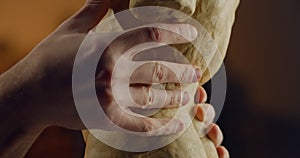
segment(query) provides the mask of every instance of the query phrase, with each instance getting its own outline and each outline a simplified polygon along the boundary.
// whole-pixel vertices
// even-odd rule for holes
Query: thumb
[[[66,33],[86,33],[98,24],[106,14],[108,10],[110,7],[110,0],[87,0],[85,4],[81,9],[68,19],[60,25],[60,26],[57,31],[57,32]]]
[[[111,0],[111,7],[114,11],[116,13],[121,12],[121,11],[129,9],[129,6],[130,0]]]

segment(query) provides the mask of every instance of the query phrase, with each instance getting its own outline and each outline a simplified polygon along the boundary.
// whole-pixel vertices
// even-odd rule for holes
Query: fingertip
[[[195,108],[196,114],[196,116],[199,121],[204,122],[205,113],[203,107],[199,104],[197,104]]]
[[[187,24],[188,26],[189,34],[188,32],[188,36],[189,38],[187,39],[192,41],[196,39],[198,35],[198,31],[197,30],[193,25]]]
[[[203,103],[207,101],[207,94],[205,90],[202,86],[199,86],[197,89],[195,96],[195,100],[193,101],[197,104],[198,103]]]
[[[192,26],[192,27],[194,34],[194,39],[196,39],[198,35],[198,29],[197,31],[196,27]]]
[[[177,128],[176,133],[183,131],[185,126],[184,127],[184,123],[180,121],[179,120],[177,126],[176,130]]]
[[[177,36],[176,41],[170,40],[177,43],[176,44],[190,42],[194,41],[197,37],[198,36],[198,32],[196,28],[193,25],[189,24],[159,24],[159,27],[165,30],[170,30],[172,32],[173,36],[167,36],[170,38],[175,39],[174,36],[175,35]],[[176,43],[172,43],[174,44]]]
[[[214,143],[216,147],[219,147],[221,144],[223,140],[223,134],[221,130],[218,125],[214,124],[212,124],[212,126],[209,132],[208,131],[208,136]]]
[[[213,107],[211,106],[213,105],[207,104],[197,104],[196,107],[196,115],[199,121],[204,122],[209,124],[213,122],[215,116],[215,112]]]
[[[87,33],[98,24],[107,13],[109,9],[110,5],[110,1],[108,0],[87,0],[83,7],[73,15],[61,24],[56,31],[56,33]]]
[[[197,81],[201,79],[202,75],[201,71],[199,67],[197,67],[195,68],[195,72],[197,79]]]
[[[182,104],[182,105],[186,105],[188,103],[190,99],[189,100],[189,96],[188,92],[185,91],[182,96],[182,102],[181,100]]]
[[[223,146],[219,146],[221,147],[217,147],[217,151],[219,156],[219,158],[229,158],[230,157],[229,154],[228,150]]]
[[[202,98],[198,101],[201,103],[205,103],[207,100],[207,94],[205,89],[201,86],[199,87],[198,88],[201,93],[200,93],[202,97],[199,98]]]

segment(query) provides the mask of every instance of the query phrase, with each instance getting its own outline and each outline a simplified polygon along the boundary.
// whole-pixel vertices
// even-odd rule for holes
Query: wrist
[[[33,63],[29,64],[25,61],[22,61],[6,72],[0,76],[0,113],[1,113],[0,117],[2,121],[4,120],[8,122],[10,121],[15,124],[20,125],[18,126],[26,128],[29,126],[37,128],[39,126],[43,129],[41,121],[38,121],[37,116],[34,112],[37,111],[38,106],[34,98],[37,94],[41,94],[39,86],[40,84],[40,78],[36,71],[33,67]]]
[[[27,152],[34,142],[44,129],[39,126],[35,126],[38,125],[33,123],[27,121],[27,120],[22,118],[20,114],[14,114],[10,116],[0,117],[0,122],[2,127],[0,131],[0,157],[4,158],[19,157],[24,157]]]
[[[24,157],[26,153],[35,140],[40,134],[44,129],[46,127],[29,113],[26,107],[26,103],[27,101],[16,98],[7,100],[5,98],[10,98],[6,96],[2,98],[2,94],[0,101],[0,122],[1,126],[0,131],[0,157],[6,158],[15,157]],[[21,103],[24,102],[24,104]]]

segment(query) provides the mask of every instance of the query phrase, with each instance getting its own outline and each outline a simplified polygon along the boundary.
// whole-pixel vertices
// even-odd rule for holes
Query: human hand
[[[6,120],[7,129],[1,131],[2,135],[20,139],[17,144],[5,147],[9,152],[2,153],[16,154],[21,157],[37,136],[44,128],[54,125],[77,130],[86,129],[77,113],[74,103],[72,92],[72,71],[75,58],[80,45],[90,30],[103,18],[111,4],[108,0],[104,1],[94,0],[88,0],[84,7],[77,13],[68,19],[52,33],[32,50],[29,55],[0,77],[0,102],[1,120]],[[106,103],[104,109],[106,113],[113,122],[119,126],[134,131],[148,132],[165,125],[170,119],[156,120],[149,118],[131,118],[134,116],[127,116],[127,123],[123,117],[127,114],[117,108],[111,100],[103,100],[110,98],[109,93],[102,93],[101,88],[110,89],[101,83],[108,80],[100,80],[102,76],[97,76],[100,84],[98,88],[100,102]],[[130,33],[141,36],[141,41],[137,40],[134,42],[151,41],[163,42],[167,44],[189,42],[191,38],[184,38],[163,29],[147,28],[135,30],[124,36],[129,38]],[[115,40],[112,44],[123,46],[120,50],[107,49],[103,59],[105,59],[99,66],[99,70],[105,72],[111,72],[111,69],[105,66],[115,63],[109,59],[114,59],[110,54],[115,54],[122,53],[122,49],[126,49],[127,43],[124,43],[125,37],[122,44],[121,39]],[[189,74],[180,79],[185,83],[197,82],[194,77],[196,72],[193,68],[178,64],[172,64],[172,66],[186,71],[179,71],[178,73]],[[165,108],[170,107],[171,104],[184,105],[185,101],[182,92],[170,91],[168,97],[168,101],[164,106]],[[193,30],[190,26],[182,24],[180,25],[167,25],[171,28],[185,34],[187,30]],[[181,123],[179,121],[166,129],[167,133],[155,133],[158,134],[167,134],[176,132],[182,128]],[[167,69],[162,66],[160,66],[164,71],[165,77],[158,76],[159,81],[167,81],[174,82],[174,79]],[[150,98],[146,95],[142,98],[132,95],[136,102],[140,102],[143,106],[144,101]],[[147,83],[152,83],[156,80],[145,80],[136,74],[136,78],[132,77],[133,81],[143,81]],[[145,92],[147,95],[149,89],[140,87],[132,91]],[[27,132],[17,136],[12,136],[11,132],[18,134],[19,130]],[[158,64],[150,64],[147,68],[158,68]],[[14,152],[16,146],[21,146],[20,152]],[[99,124],[103,120],[94,120]],[[8,144],[1,144],[2,147]],[[109,74],[105,77],[111,77]],[[16,114],[13,116],[8,116],[12,114]],[[116,116],[120,118],[112,118]]]
[[[146,117],[140,118],[126,113],[131,113],[130,108],[138,108],[142,110],[160,108],[172,108],[181,106],[187,104],[190,99],[188,94],[179,90],[162,90],[151,88],[151,85],[170,82],[175,83],[182,83],[186,84],[195,83],[200,79],[201,75],[199,68],[190,65],[174,63],[162,61],[148,62],[135,69],[130,77],[129,84],[124,86],[135,85],[129,87],[130,96],[126,97],[125,93],[127,93],[126,89],[121,86],[115,88],[122,92],[119,103],[129,104],[120,108],[117,102],[112,95],[112,90],[115,86],[126,83],[126,75],[131,74],[130,64],[136,63],[136,61],[131,61],[123,66],[121,71],[117,71],[114,79],[117,84],[111,84],[111,74],[113,73],[117,60],[127,51],[137,45],[153,42],[157,42],[167,44],[182,43],[192,41],[196,36],[196,30],[192,26],[183,24],[171,25],[161,24],[159,25],[174,31],[175,33],[163,29],[155,28],[143,28],[128,32],[124,34],[111,43],[111,44],[105,52],[98,68],[99,75],[96,77],[96,81],[99,99],[105,112],[112,122],[125,129],[138,132],[144,132],[148,135],[158,135],[175,133],[183,129],[183,124],[177,120],[168,118],[166,119],[155,119]],[[166,125],[165,130],[159,130],[163,133],[153,133],[149,131],[155,130]],[[127,54],[128,60],[132,60],[134,54]],[[169,123],[170,119],[173,122]],[[144,47],[140,49],[145,49]]]
[[[56,30],[36,47],[26,58],[10,71],[13,75],[20,71],[18,75],[25,76],[29,79],[26,82],[28,89],[24,90],[26,99],[31,101],[23,107],[26,111],[25,116],[21,119],[29,119],[31,124],[35,124],[45,127],[54,125],[77,130],[85,129],[85,126],[78,115],[74,104],[72,92],[72,70],[77,50],[89,31],[99,22],[106,12],[109,5],[103,2],[93,1],[89,1],[80,11],[65,22]],[[104,110],[110,120],[115,124],[125,129],[137,132],[148,132],[163,126],[168,123],[171,119],[156,119],[145,117],[141,118],[134,116],[128,114],[118,107],[115,102],[111,93],[110,80],[115,63],[114,59],[116,59],[130,48],[138,44],[148,42],[158,42],[166,44],[170,44],[190,42],[196,35],[195,29],[191,26],[182,24],[176,25],[165,25],[176,32],[182,34],[183,37],[167,30],[155,28],[147,28],[137,29],[126,33],[111,43],[104,53],[103,57],[100,61],[96,82],[98,92],[98,96]],[[130,83],[138,83],[149,84],[167,82],[178,82],[175,75],[182,76],[179,82],[188,83],[197,82],[200,76],[197,69],[188,65],[163,62],[152,62],[152,64],[146,64],[135,72],[131,77]],[[143,86],[131,87],[132,97],[135,102],[143,106],[149,106],[144,108],[155,108],[155,106],[162,105],[166,108],[170,108],[186,104],[189,99],[183,92],[177,91],[167,91],[167,99],[165,103],[161,101],[162,91],[153,89]],[[168,134],[177,132],[183,129],[183,123],[175,119],[173,123],[166,127],[165,133],[154,133],[157,134]],[[109,124],[104,120],[91,120],[95,124],[94,128],[107,128],[101,126]],[[176,75],[163,65],[171,66],[178,71]],[[97,36],[94,43],[101,41],[101,36]],[[144,73],[146,70],[152,70],[153,73]],[[153,102],[153,104],[148,104],[148,101]],[[23,74],[25,68],[26,74]],[[128,108],[134,105],[128,105]],[[90,46],[93,48],[98,46]],[[149,92],[152,96],[148,96]],[[87,104],[85,108],[89,108]]]
[[[203,135],[205,135],[214,143],[216,152],[218,153],[219,158],[229,158],[229,153],[227,149],[223,146],[221,146],[221,144],[223,140],[223,134],[219,126],[212,122],[214,121],[215,115],[214,107],[213,106],[209,104],[205,104],[205,103],[207,99],[207,95],[203,87],[198,87],[198,90],[194,101],[198,103],[195,107],[197,122],[197,123],[201,125],[200,128],[196,128],[196,130],[200,133],[204,132],[203,133]],[[206,149],[206,151],[210,151],[208,150]],[[210,147],[209,145],[208,148]],[[215,149],[210,149],[213,150]]]

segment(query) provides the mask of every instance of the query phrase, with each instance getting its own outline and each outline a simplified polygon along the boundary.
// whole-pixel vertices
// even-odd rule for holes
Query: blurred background
[[[279,158],[283,157],[298,158],[300,154],[300,109],[300,98],[298,89],[300,88],[300,55],[298,50],[300,33],[300,2],[296,0],[242,0],[238,10],[230,44],[225,62],[228,78],[228,88],[226,102],[218,123],[223,130],[225,137],[224,144],[229,150],[232,158]],[[24,57],[33,47],[50,33],[63,21],[75,12],[84,4],[84,0],[0,0],[0,73],[4,72]],[[84,143],[80,132],[53,127],[48,129],[38,138],[26,158],[61,158],[82,158],[84,154]]]

